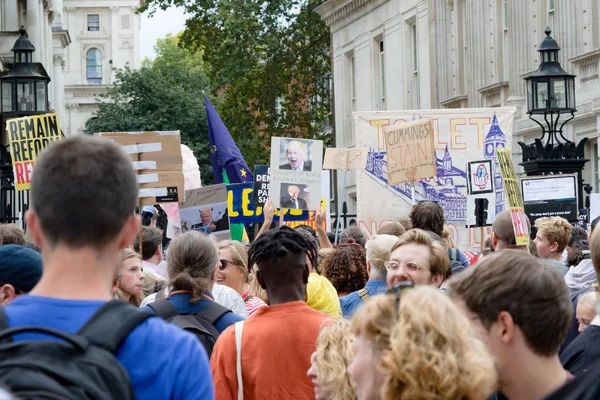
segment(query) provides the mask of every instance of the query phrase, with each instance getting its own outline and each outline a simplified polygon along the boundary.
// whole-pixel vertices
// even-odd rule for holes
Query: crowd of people
[[[77,137],[54,143],[39,156],[32,179],[30,208],[26,215],[27,234],[15,224],[0,225],[0,385],[2,398],[127,399],[329,399],[333,400],[424,399],[546,399],[599,399],[600,391],[600,324],[597,277],[600,272],[600,232],[594,219],[588,232],[559,217],[538,218],[531,226],[531,246],[517,246],[510,210],[497,214],[484,250],[470,261],[452,239],[442,208],[435,201],[415,204],[409,215],[391,216],[370,239],[355,225],[342,231],[338,245],[324,228],[324,212],[316,212],[316,231],[307,225],[273,227],[274,210],[270,202],[264,206],[265,223],[251,244],[218,240],[198,230],[177,235],[163,250],[163,232],[155,226],[141,226],[141,218],[132,212],[137,206],[138,186],[131,162],[118,146],[101,138]]]

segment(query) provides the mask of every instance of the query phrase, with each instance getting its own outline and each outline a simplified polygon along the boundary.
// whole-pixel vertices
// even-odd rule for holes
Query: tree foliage
[[[202,91],[209,88],[209,80],[204,69],[201,53],[189,51],[178,46],[180,37],[169,36],[158,40],[155,47],[156,57],[152,60],[144,60],[139,70],[124,69],[115,71],[115,83],[104,96],[94,117],[86,123],[86,133],[124,131],[160,131],[179,130],[182,142],[193,150],[200,166],[203,183],[211,183],[213,179],[208,140],[208,129]]]
[[[181,41],[181,45],[193,51],[203,53],[207,73],[214,91],[224,100],[217,108],[222,118],[250,166],[267,162],[270,135],[326,139],[331,142],[331,135],[327,133],[331,115],[329,80],[331,67],[329,29],[313,10],[326,0],[194,0],[148,0],[139,11],[153,11],[179,5],[184,8],[188,17]]]

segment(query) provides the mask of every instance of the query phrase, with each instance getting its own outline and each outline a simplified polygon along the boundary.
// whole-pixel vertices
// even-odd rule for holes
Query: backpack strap
[[[196,316],[201,318],[208,322],[212,325],[220,318],[227,313],[232,311],[225,307],[215,302],[211,302],[201,311],[195,314]]]
[[[141,310],[126,302],[121,300],[114,300],[105,304],[97,311],[92,316],[76,334],[83,337],[93,344],[109,351],[115,353],[122,341],[139,325],[147,319],[153,316],[150,312]]]
[[[155,311],[156,315],[165,320],[169,320],[180,314],[177,310],[169,301],[165,299],[161,299],[147,305]]]
[[[362,288],[364,289],[359,290],[357,294],[361,299],[364,302],[369,299],[370,296],[368,291],[366,288]]]
[[[0,305],[0,331],[5,330],[10,328],[3,306]]]

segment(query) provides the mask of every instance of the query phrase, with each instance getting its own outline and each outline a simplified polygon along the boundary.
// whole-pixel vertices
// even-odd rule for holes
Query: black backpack
[[[215,321],[225,314],[232,311],[221,305],[214,302],[213,301],[198,313],[188,313],[180,314],[174,306],[166,300],[158,300],[148,305],[150,306],[160,318],[196,335],[204,347],[210,359],[216,340],[220,334],[214,326]]]
[[[144,312],[126,302],[115,300],[105,304],[93,315],[75,335],[69,334],[58,330],[33,326],[9,328],[4,311],[0,306],[0,383],[15,394],[21,400],[59,399],[64,400],[103,400],[112,399],[127,400],[135,398],[130,382],[128,373],[115,356],[116,351],[123,340],[141,323],[153,315],[148,312]],[[31,340],[13,341],[12,336],[25,332],[40,333],[62,339],[63,340]]]

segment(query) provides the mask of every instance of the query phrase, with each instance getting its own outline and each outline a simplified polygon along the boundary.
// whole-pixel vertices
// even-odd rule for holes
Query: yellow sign
[[[496,153],[505,191],[507,196],[508,202],[510,208],[516,241],[516,245],[521,246],[529,245],[530,238],[529,225],[527,222],[527,217],[524,211],[524,204],[519,185],[519,182],[516,176],[512,162],[510,150],[504,149],[497,149]]]
[[[17,190],[26,190],[30,188],[31,177],[34,165],[39,153],[47,147],[54,141],[62,139],[62,136],[57,115],[53,113],[35,116],[12,119],[7,121],[7,133],[8,135],[15,180],[15,186]]]

